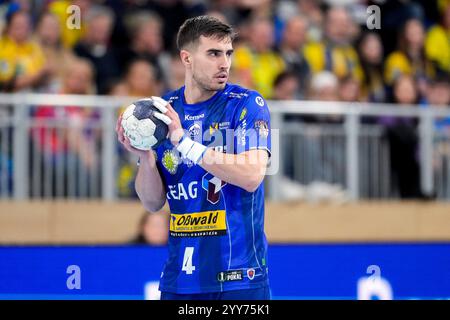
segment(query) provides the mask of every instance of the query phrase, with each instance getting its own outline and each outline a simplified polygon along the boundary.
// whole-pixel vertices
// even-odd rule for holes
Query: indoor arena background
[[[240,34],[235,43],[230,81],[257,90],[266,98],[271,112],[272,156],[266,179],[266,232],[269,243],[269,275],[273,299],[449,299],[450,291],[450,1],[274,0],[161,0],[147,1],[58,0],[0,1],[0,299],[159,299],[158,281],[167,253],[168,208],[148,216],[133,190],[137,159],[120,147],[114,129],[119,112],[139,97],[159,96],[184,84],[184,69],[174,45],[175,32],[186,18],[208,13],[232,24]]]

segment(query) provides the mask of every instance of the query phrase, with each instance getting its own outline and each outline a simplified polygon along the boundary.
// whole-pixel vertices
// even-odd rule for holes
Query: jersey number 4
[[[196,269],[194,265],[193,267],[192,260],[192,258],[194,250],[194,247],[186,247],[183,259],[182,270],[186,272],[186,274],[192,274],[195,269]]]

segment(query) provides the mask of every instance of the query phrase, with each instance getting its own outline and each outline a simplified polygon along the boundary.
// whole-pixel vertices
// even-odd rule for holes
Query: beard
[[[194,73],[193,76],[194,81],[198,84],[199,87],[206,91],[218,91],[224,89],[226,85],[227,81],[219,82],[215,82],[215,79],[208,78],[208,77],[203,75],[199,75]]]

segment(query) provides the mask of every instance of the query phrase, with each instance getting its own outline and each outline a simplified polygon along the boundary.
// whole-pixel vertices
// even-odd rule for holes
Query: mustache
[[[216,72],[215,77],[226,75],[224,76],[228,76],[228,72],[224,71],[222,71],[217,73]]]

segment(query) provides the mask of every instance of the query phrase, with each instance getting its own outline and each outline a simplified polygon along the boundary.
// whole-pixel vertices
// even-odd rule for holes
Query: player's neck
[[[184,97],[187,104],[194,104],[202,102],[207,100],[213,96],[217,91],[204,90],[197,86],[192,84],[193,83],[186,82],[184,93]]]

